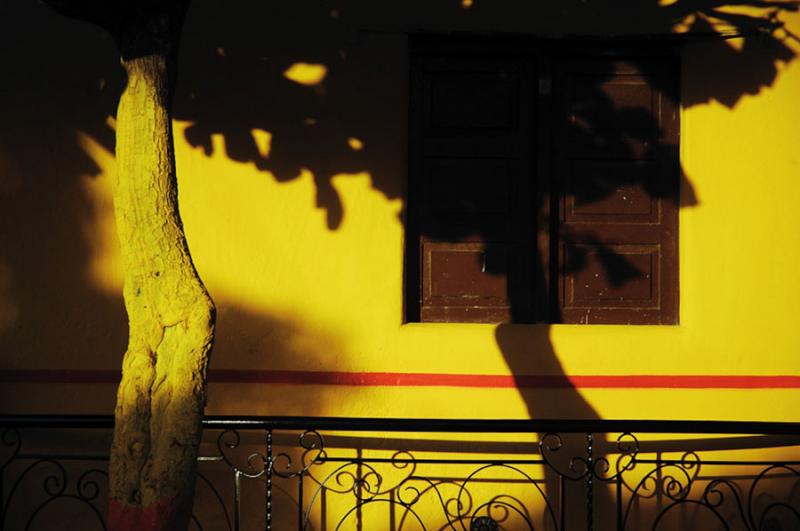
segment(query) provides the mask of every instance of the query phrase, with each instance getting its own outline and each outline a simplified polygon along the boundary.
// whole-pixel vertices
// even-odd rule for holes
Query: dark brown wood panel
[[[558,295],[554,311],[562,323],[608,323],[677,324],[678,285],[677,224],[679,169],[677,157],[678,133],[678,106],[669,100],[664,88],[677,81],[677,70],[669,59],[636,57],[628,61],[606,58],[566,60],[559,62],[557,80],[560,114],[554,149],[554,186],[558,191],[558,253],[554,260],[554,287]],[[647,61],[647,76],[643,75],[638,65]]]
[[[439,244],[429,243],[424,246],[426,268],[424,272],[426,291],[423,298],[428,302],[434,299],[449,300],[454,303],[465,305],[497,305],[497,301],[507,305],[508,297],[508,284],[506,276],[491,274],[493,270],[508,270],[508,250],[503,246],[495,246],[489,251],[481,244]]]
[[[430,85],[429,111],[426,122],[427,127],[445,135],[451,134],[458,135],[477,130],[492,130],[496,133],[504,132],[510,135],[514,135],[518,118],[518,105],[519,73],[511,64],[507,69],[497,68],[481,70],[477,65],[470,69],[465,63],[464,69],[440,70],[431,72],[428,78]]]
[[[446,213],[460,213],[473,215],[490,214],[499,214],[508,215],[511,208],[511,199],[517,191],[519,178],[518,171],[512,160],[471,158],[469,159],[431,159],[425,160],[425,191],[424,204],[427,214]]]
[[[461,56],[417,61],[419,88],[411,90],[419,95],[417,152],[412,177],[417,183],[414,211],[417,217],[420,321],[507,322],[522,315],[529,321],[531,301],[529,271],[536,243],[535,238],[533,147],[533,68],[530,60],[509,60],[499,56],[477,59]]]
[[[649,190],[653,189],[659,174],[658,164],[651,162],[577,160],[565,160],[563,170],[563,179],[561,184],[564,195],[564,221],[570,223],[660,223],[660,201]]]
[[[612,245],[565,244],[566,262],[581,261],[584,265],[576,270],[565,272],[564,293],[564,309],[594,309],[600,306],[606,309],[615,308],[643,308],[654,310],[659,308],[659,245],[618,244]]]

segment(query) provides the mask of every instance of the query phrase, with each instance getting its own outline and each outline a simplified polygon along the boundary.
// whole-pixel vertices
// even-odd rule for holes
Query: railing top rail
[[[680,420],[545,419],[457,419],[326,417],[206,416],[203,423],[205,429],[214,429],[331,430],[369,432],[379,431],[396,432],[525,433],[557,432],[562,433],[666,433],[800,435],[800,422],[723,421]],[[114,420],[112,415],[0,415],[0,426],[10,426],[22,428],[99,429],[113,428]]]
[[[51,415],[0,415],[0,426],[7,427],[30,428],[75,429],[104,429],[113,428],[114,424],[114,419],[113,415]]]

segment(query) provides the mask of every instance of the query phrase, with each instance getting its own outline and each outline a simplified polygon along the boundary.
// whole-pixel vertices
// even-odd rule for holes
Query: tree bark
[[[170,108],[176,40],[175,24],[138,18],[132,22],[142,27],[127,27],[118,41],[128,79],[117,112],[117,179],[114,192],[116,220],[125,271],[124,299],[129,319],[129,338],[115,412],[116,424],[111,452],[108,526],[110,530],[175,531],[187,529],[194,492],[197,451],[201,436],[201,423],[206,397],[206,370],[214,334],[215,308],[193,265],[179,216]]]

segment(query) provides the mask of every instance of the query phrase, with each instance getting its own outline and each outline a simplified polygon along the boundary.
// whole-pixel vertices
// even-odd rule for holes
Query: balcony
[[[591,420],[439,420],[417,419],[208,417],[200,450],[197,489],[191,528],[211,530],[462,530],[670,530],[675,529],[800,530],[800,423]],[[107,455],[114,419],[104,416],[0,416],[0,471],[1,530],[103,529],[107,491]]]

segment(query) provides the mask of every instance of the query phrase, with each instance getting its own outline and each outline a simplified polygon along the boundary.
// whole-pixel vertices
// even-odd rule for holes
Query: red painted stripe
[[[210,374],[211,382],[302,384],[368,386],[426,386],[449,387],[508,388],[698,388],[800,388],[800,376],[694,375],[524,375],[517,376],[501,375],[445,374],[425,373],[340,372],[216,370]]]
[[[90,384],[115,384],[119,383],[121,371],[111,370],[42,370],[0,370],[0,383],[67,383]]]
[[[800,388],[800,376],[790,375],[574,375],[524,375],[516,376],[504,375],[367,372],[263,370],[212,370],[209,374],[209,382],[216,383],[370,386],[405,387],[431,386],[438,387],[499,388],[597,388],[641,389],[646,388],[724,389],[769,389],[780,388],[795,389]],[[107,370],[0,370],[0,383],[55,383],[114,384],[119,382],[119,371]]]

